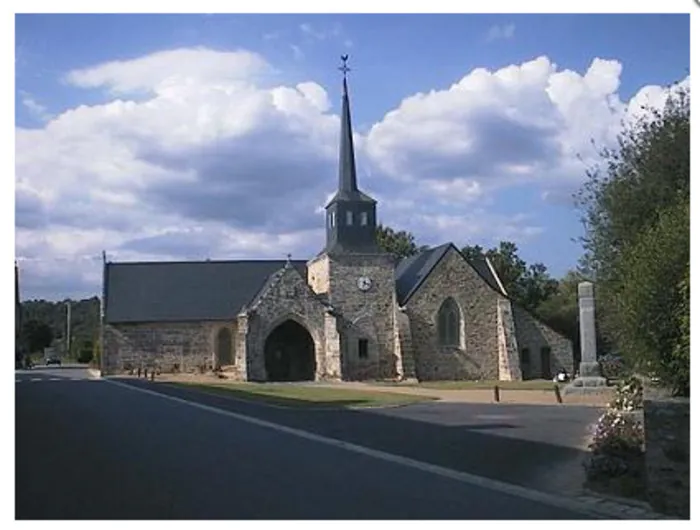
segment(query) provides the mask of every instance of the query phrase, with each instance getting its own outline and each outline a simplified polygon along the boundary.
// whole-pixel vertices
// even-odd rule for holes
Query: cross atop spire
[[[348,53],[343,55],[341,55],[341,57],[342,65],[338,68],[343,74],[344,80],[347,76],[347,73],[352,70],[347,66],[347,61],[349,57]]]

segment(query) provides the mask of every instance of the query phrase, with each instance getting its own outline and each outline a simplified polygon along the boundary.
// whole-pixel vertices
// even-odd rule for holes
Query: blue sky
[[[222,259],[310,257],[323,246],[323,221],[319,209],[335,184],[340,83],[339,54],[349,52],[351,102],[357,140],[360,185],[379,199],[379,219],[394,227],[414,231],[419,242],[494,245],[501,239],[515,240],[527,262],[542,261],[556,277],[575,265],[582,249],[570,241],[582,232],[569,196],[583,183],[585,167],[576,156],[595,162],[589,140],[611,144],[621,121],[639,113],[640,104],[662,105],[665,85],[687,79],[690,62],[689,15],[294,15],[17,15],[16,20],[16,254],[23,267],[23,297],[63,298],[97,293],[100,279],[99,254],[104,248],[113,259]]]

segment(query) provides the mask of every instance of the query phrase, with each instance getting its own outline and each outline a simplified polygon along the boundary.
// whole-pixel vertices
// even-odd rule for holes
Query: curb
[[[101,371],[99,370],[90,368],[90,369],[86,370],[88,371],[88,373],[92,379],[100,379],[102,378]]]
[[[574,497],[580,503],[590,506],[593,510],[613,516],[620,519],[637,520],[676,520],[676,518],[656,512],[646,503],[639,501],[624,499],[617,497],[603,495],[587,491]]]

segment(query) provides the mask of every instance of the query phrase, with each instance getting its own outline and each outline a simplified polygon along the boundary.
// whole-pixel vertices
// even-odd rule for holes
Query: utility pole
[[[107,259],[106,253],[103,249],[102,254],[102,265],[103,269],[102,278],[102,290],[100,298],[100,313],[99,336],[99,352],[100,356],[99,363],[100,374],[105,374],[105,368],[106,359],[105,348],[105,338],[104,334],[105,322],[105,308],[106,286],[106,281]]]
[[[71,301],[69,300],[66,302],[67,306],[67,322],[66,343],[67,357],[70,357],[71,350],[70,345],[71,347]]]

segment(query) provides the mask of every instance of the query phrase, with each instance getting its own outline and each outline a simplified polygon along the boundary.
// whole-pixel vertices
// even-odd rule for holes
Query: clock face
[[[370,278],[365,276],[361,276],[363,277],[358,278],[357,283],[359,289],[363,291],[368,291],[371,287],[372,283]]]

